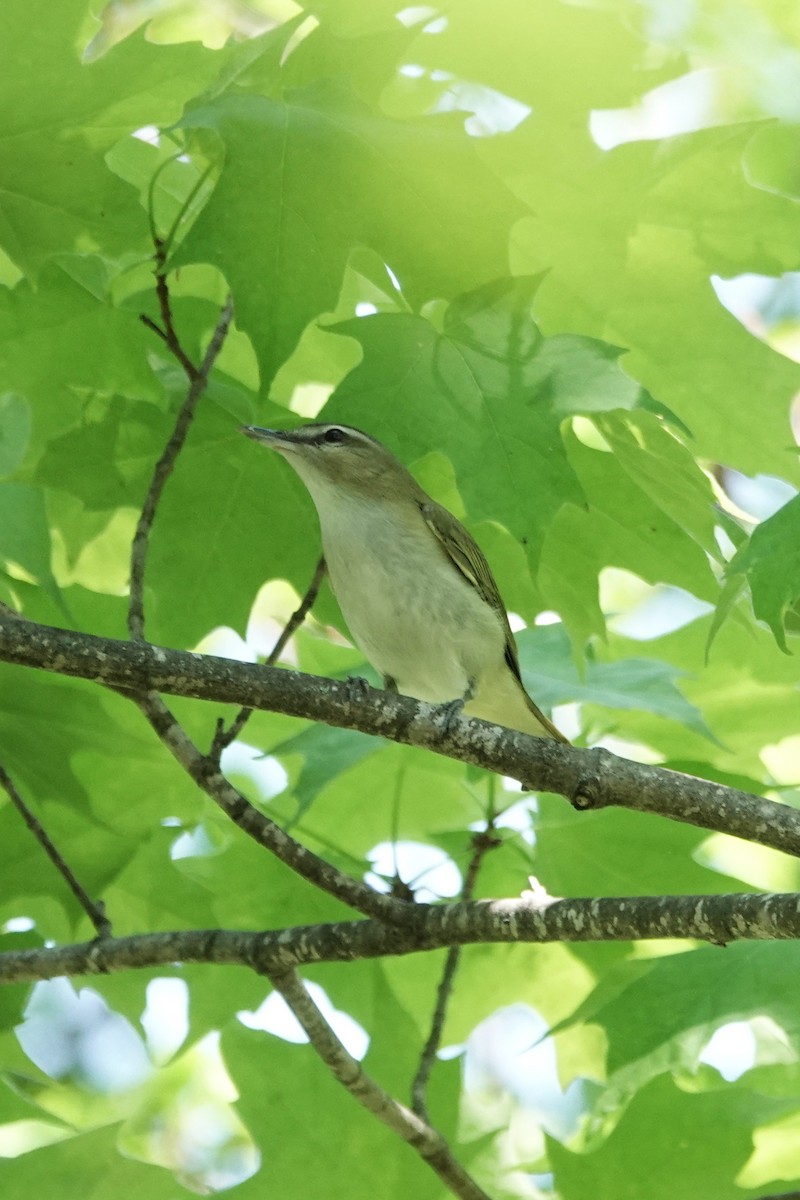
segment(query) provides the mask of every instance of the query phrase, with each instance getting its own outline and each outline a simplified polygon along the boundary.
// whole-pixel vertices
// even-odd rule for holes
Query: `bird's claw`
[[[367,696],[370,690],[370,684],[365,678],[358,676],[349,676],[344,682],[348,700],[352,702],[362,700]]]
[[[455,721],[462,715],[465,702],[465,698],[459,697],[455,699],[441,704],[437,706],[437,721],[441,723],[441,728],[442,736],[445,737],[451,733]]]

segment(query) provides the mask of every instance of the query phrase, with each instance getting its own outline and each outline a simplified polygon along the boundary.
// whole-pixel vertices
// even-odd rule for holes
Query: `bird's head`
[[[401,488],[405,492],[409,485],[416,486],[406,469],[385,446],[363,431],[347,425],[328,423],[310,423],[291,430],[279,430],[250,426],[242,426],[242,432],[254,440],[276,451],[289,462],[303,481],[316,503],[333,492],[370,500],[390,498]]]

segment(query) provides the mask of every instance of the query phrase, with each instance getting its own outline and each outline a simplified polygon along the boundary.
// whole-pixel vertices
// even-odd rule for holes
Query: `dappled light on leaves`
[[[456,0],[413,6],[398,0],[135,0],[102,4],[2,0],[0,33],[0,603],[0,1181],[9,1198],[175,1197],[231,1190],[231,1196],[607,1200],[795,1194],[800,1186],[798,968],[800,488],[800,134],[798,17],[791,3]],[[352,424],[381,440],[482,548],[512,620],[523,684],[573,744],[537,741],[386,690],[348,630],[322,560],[317,512],[298,478],[241,434],[241,426],[288,430],[309,421]]]

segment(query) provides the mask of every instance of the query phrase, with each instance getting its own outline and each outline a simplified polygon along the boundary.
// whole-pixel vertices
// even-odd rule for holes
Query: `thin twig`
[[[184,401],[180,409],[171,435],[156,465],[138,521],[131,548],[130,585],[128,624],[130,638],[139,641],[144,640],[144,576],[150,533],[161,494],[190,428],[196,406],[206,386],[212,366],[221,349],[233,315],[233,303],[230,295],[224,306],[199,369],[192,367],[191,381]],[[172,326],[167,326],[165,339],[175,354],[175,349],[170,340]]]
[[[453,1195],[465,1200],[490,1200],[489,1196],[472,1178],[455,1158],[444,1138],[425,1121],[382,1089],[362,1068],[359,1062],[347,1051],[309,995],[302,982],[294,971],[269,973],[269,978],[305,1031],[314,1050],[330,1070],[336,1080],[364,1107],[413,1148],[442,1181]]]
[[[166,332],[148,315],[140,312],[139,318],[142,323],[164,341],[168,343],[168,338]]]
[[[422,1120],[429,1122],[426,1098],[427,1086],[434,1061],[440,1045],[447,1009],[460,959],[461,945],[452,945],[448,950],[442,975],[437,991],[437,996],[429,1034],[421,1054],[419,1063],[411,1088],[412,1109]],[[461,895],[463,901],[472,900],[475,885],[484,857],[487,852],[499,846],[502,841],[493,834],[493,814],[487,821],[486,829],[472,837],[472,853],[465,874]]]
[[[198,380],[198,370],[186,354],[178,338],[173,321],[169,291],[166,276],[161,270],[156,270],[156,293],[158,298],[164,333],[164,339],[171,352],[179,362],[191,384]],[[159,247],[163,244],[159,241]]]
[[[158,694],[152,692],[131,695],[157,735],[193,780],[226,814],[237,826],[307,881],[360,912],[383,921],[389,925],[401,923],[412,917],[417,906],[408,904],[376,891],[325,861],[290,836],[276,823],[263,814],[226,780],[215,761],[200,752]]]
[[[172,312],[170,295],[166,271],[166,243],[157,235],[154,239],[156,268],[155,272],[156,290],[161,315],[165,341],[171,352],[181,365],[191,384],[196,381],[200,372],[190,359],[183,348],[175,328]]]
[[[290,617],[266,659],[264,665],[268,667],[275,665],[290,638],[301,625],[316,600],[326,569],[324,556],[320,556],[311,582],[298,607]],[[215,762],[219,763],[222,753],[240,734],[253,711],[251,707],[243,707],[226,730],[221,718],[218,723],[208,756]]]
[[[5,769],[0,765],[0,783],[25,822],[68,885],[92,923],[99,938],[111,937],[112,931],[111,921],[106,916],[103,903],[94,901],[83,888],[39,821],[29,809]]]
[[[294,633],[300,626],[316,600],[325,574],[326,566],[324,556],[320,556],[312,580],[298,607],[291,616],[277,640],[265,662],[265,666],[273,666],[278,660],[283,650]]]
[[[151,238],[154,248],[156,291],[163,323],[163,329],[146,314],[140,314],[140,320],[163,340],[183,368],[190,382],[196,378],[198,370],[183,349],[174,324],[167,275],[167,260],[178,230],[196,196],[208,177],[211,167],[207,168],[198,178],[180,208],[166,236],[162,238],[158,232],[155,217],[155,187],[161,175],[181,154],[180,150],[159,165],[151,178],[148,193],[148,216]]]

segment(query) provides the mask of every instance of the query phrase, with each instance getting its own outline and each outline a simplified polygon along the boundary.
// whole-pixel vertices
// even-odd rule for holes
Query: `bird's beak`
[[[292,430],[278,430],[252,426],[241,426],[240,431],[246,436],[279,452],[292,449],[295,441]]]

